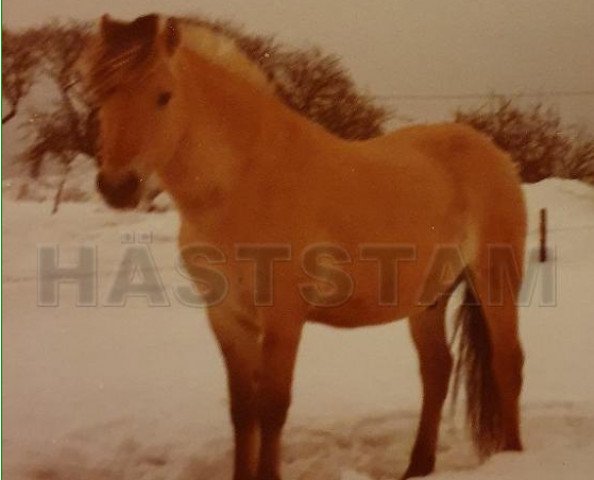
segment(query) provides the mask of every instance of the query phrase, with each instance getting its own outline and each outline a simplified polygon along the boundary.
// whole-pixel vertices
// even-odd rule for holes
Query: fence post
[[[547,261],[547,208],[541,208],[540,213],[540,262],[543,263]]]

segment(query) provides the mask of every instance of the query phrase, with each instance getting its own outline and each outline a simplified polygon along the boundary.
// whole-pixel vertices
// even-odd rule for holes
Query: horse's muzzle
[[[129,173],[123,178],[116,183],[107,181],[103,174],[99,173],[97,177],[97,188],[104,198],[107,203],[112,207],[120,209],[128,209],[135,208],[138,204],[140,200],[140,188],[141,182],[139,177],[133,173]]]

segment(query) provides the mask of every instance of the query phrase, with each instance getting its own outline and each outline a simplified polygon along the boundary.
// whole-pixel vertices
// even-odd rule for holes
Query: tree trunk
[[[62,200],[63,192],[68,175],[70,173],[70,169],[72,160],[72,158],[69,158],[64,161],[65,165],[64,175],[63,176],[58,187],[56,194],[54,198],[54,202],[51,214],[53,215],[57,213]]]

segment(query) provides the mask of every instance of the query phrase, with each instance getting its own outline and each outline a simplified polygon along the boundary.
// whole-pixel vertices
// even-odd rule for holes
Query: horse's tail
[[[458,345],[458,357],[454,373],[454,392],[453,399],[456,400],[460,384],[464,382],[466,389],[467,409],[466,413],[468,425],[471,431],[474,444],[480,457],[484,458],[501,449],[503,442],[503,434],[499,394],[491,366],[492,353],[488,326],[480,303],[476,294],[471,285],[467,284],[463,302],[459,309],[454,330],[455,335],[459,336]]]

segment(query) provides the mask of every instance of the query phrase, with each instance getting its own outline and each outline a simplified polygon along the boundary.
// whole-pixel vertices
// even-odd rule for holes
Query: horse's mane
[[[250,82],[259,88],[268,89],[273,89],[271,82],[260,66],[255,63],[238,44],[237,40],[231,33],[231,28],[224,28],[218,24],[211,24],[194,20],[180,19],[179,24],[181,31],[182,44],[200,55],[205,59],[224,68]]]

